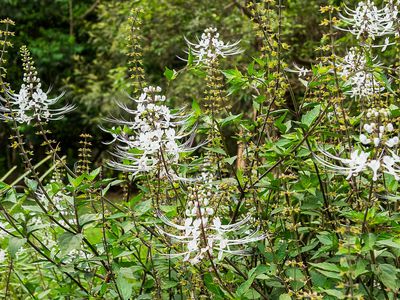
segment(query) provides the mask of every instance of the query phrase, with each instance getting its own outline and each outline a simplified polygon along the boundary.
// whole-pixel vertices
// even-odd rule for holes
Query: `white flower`
[[[39,84],[30,91],[25,84],[23,84],[18,94],[12,93],[8,90],[5,97],[0,96],[0,119],[7,120],[12,119],[11,114],[13,114],[15,119],[18,123],[29,123],[33,120],[45,121],[62,119],[65,114],[71,112],[76,108],[72,105],[66,105],[60,108],[52,108],[53,105],[56,104],[63,94],[55,98],[49,99],[48,94],[43,92]]]
[[[363,129],[364,127],[364,129],[367,133],[371,134],[373,130],[373,125],[375,124],[371,123],[373,124],[364,124]]]
[[[373,144],[374,142],[375,147],[378,147],[380,143],[380,138],[377,137],[373,139]]]
[[[327,157],[331,159],[335,160],[339,162],[345,166],[339,166],[331,163],[315,155],[315,159],[323,165],[333,170],[343,174],[348,174],[346,179],[350,179],[352,176],[356,176],[367,168],[367,161],[370,154],[360,150],[354,150],[351,154],[349,159],[342,158],[338,156],[335,156],[325,150],[319,149],[322,154]]]
[[[77,260],[82,260],[86,263],[87,261],[93,257],[93,254],[82,250],[77,249],[73,249],[66,254],[63,260],[64,263],[69,264],[70,264],[76,261]]]
[[[351,90],[346,93],[353,97],[368,97],[375,94],[379,93],[385,89],[378,80],[376,80],[373,73],[373,69],[367,65],[367,61],[366,57],[362,54],[355,48],[351,48],[343,59],[342,62],[338,63],[338,74],[343,77],[346,81],[346,86],[350,86]],[[373,60],[374,65],[372,66],[377,67],[382,64],[376,62],[376,57]]]
[[[381,51],[382,52],[386,51],[387,47],[390,45],[396,44],[394,43],[390,43],[390,41],[389,37],[386,37],[384,42],[384,46],[383,44]]]
[[[246,250],[233,250],[232,247],[245,245],[249,243],[259,241],[265,239],[265,235],[254,232],[243,238],[230,238],[229,235],[236,235],[243,231],[243,229],[247,227],[247,224],[250,218],[248,217],[239,222],[228,225],[221,225],[221,220],[217,217],[213,218],[210,222],[204,222],[205,220],[199,217],[191,224],[185,220],[185,225],[181,225],[174,223],[159,212],[158,216],[164,224],[177,230],[183,232],[183,235],[175,235],[157,226],[159,232],[171,238],[176,242],[184,245],[184,252],[169,255],[172,257],[184,256],[183,261],[188,261],[193,264],[200,262],[205,257],[204,254],[208,252],[212,255],[214,249],[218,252],[217,259],[220,260],[224,252],[225,253],[236,255],[242,255],[246,254]]]
[[[210,28],[205,29],[202,35],[201,34],[201,39],[197,39],[197,43],[193,43],[185,38],[192,55],[194,56],[194,60],[197,64],[202,63],[208,65],[219,57],[223,57],[232,56],[243,52],[238,46],[240,40],[233,43],[226,43],[220,40],[219,34],[216,28],[208,27]]]
[[[373,176],[372,180],[375,181],[378,179],[378,171],[381,165],[379,160],[372,160],[368,163],[368,167],[373,171]]]
[[[400,175],[399,177],[400,172],[400,168],[399,168],[398,164],[400,161],[399,157],[396,155],[393,154],[390,156],[387,155],[383,157],[382,162],[382,164],[385,169],[386,173],[393,175],[398,182],[400,179]]]
[[[200,175],[204,180],[193,188],[188,187],[188,195],[189,201],[187,202],[186,217],[182,225],[173,222],[159,212],[157,214],[161,221],[167,226],[177,231],[183,232],[180,234],[175,234],[165,230],[157,226],[159,232],[166,236],[170,237],[175,242],[183,245],[184,251],[182,252],[168,255],[171,257],[183,257],[183,261],[187,261],[193,264],[197,264],[210,255],[218,260],[222,259],[224,253],[236,255],[244,255],[248,253],[244,250],[240,249],[233,249],[253,242],[263,240],[266,236],[256,231],[251,233],[248,232],[248,228],[249,216],[238,222],[233,224],[223,225],[219,216],[214,216],[215,212],[213,208],[208,206],[208,204],[216,201],[220,195],[215,190],[212,174],[204,172]],[[241,238],[234,238],[243,233],[247,236]],[[213,255],[215,251],[218,255]]]
[[[372,140],[375,147],[379,147],[380,145],[384,144],[390,148],[391,148],[399,143],[399,139],[397,136],[389,137],[394,130],[393,124],[389,123],[385,125],[381,125],[378,127],[374,122],[369,124],[364,124],[363,129],[365,130],[365,134],[360,134],[360,142],[365,145],[369,145]],[[375,117],[377,117],[381,114],[377,114],[379,115]]]
[[[159,94],[162,88],[150,86],[144,88],[142,93],[138,100],[134,100],[137,104],[137,109],[131,109],[122,104],[118,104],[127,114],[133,116],[133,121],[121,119],[109,120],[124,127],[117,130],[107,130],[114,136],[114,141],[118,142],[113,153],[117,160],[108,162],[110,166],[115,169],[127,172],[132,172],[134,176],[139,173],[152,171],[157,169],[161,171],[160,176],[176,177],[174,172],[170,170],[170,166],[177,163],[181,153],[192,151],[196,148],[190,147],[191,137],[184,143],[178,143],[183,137],[193,135],[193,132],[185,133],[183,128],[182,128],[189,116],[173,114],[168,107],[159,103],[166,101],[165,96]]]
[[[76,108],[72,105],[68,105],[58,108],[53,108],[65,93],[61,94],[57,97],[50,99],[48,95],[50,91],[44,92],[41,87],[40,78],[37,77],[37,72],[34,66],[28,50],[24,46],[21,50],[24,55],[24,59],[28,60],[28,64],[25,60],[23,84],[22,84],[18,93],[13,93],[9,88],[6,92],[4,97],[0,95],[0,119],[7,120],[12,120],[13,118],[19,123],[26,123],[28,124],[33,120],[43,121],[56,120],[63,118],[64,114],[71,112]]]
[[[368,170],[372,170],[372,180],[377,181],[380,176],[380,173],[387,173],[393,175],[398,181],[400,178],[399,176],[400,168],[397,164],[400,162],[400,157],[391,148],[399,144],[399,139],[397,136],[389,137],[388,136],[394,129],[392,124],[390,124],[378,126],[374,123],[363,125],[365,132],[360,134],[360,143],[371,148],[372,147],[371,152],[366,152],[362,150],[354,150],[350,155],[350,159],[341,158],[340,156],[336,156],[324,150],[319,149],[320,153],[327,158],[335,161],[340,164],[332,163],[327,160],[315,155],[314,156],[318,162],[335,172],[347,175],[347,179],[357,175]],[[373,153],[373,159],[369,158],[371,153]]]
[[[369,144],[371,141],[370,139],[365,136],[367,135],[362,134],[361,133],[359,138],[361,143],[365,145]]]
[[[396,135],[396,137],[391,138],[387,140],[385,144],[390,148],[394,147],[395,146],[399,143],[399,139]]]
[[[286,68],[285,70],[289,72],[296,73],[297,73],[299,77],[305,77],[312,72],[311,70],[306,68],[303,66],[299,67],[297,64],[293,64],[294,69]]]
[[[344,21],[350,27],[346,29],[340,28],[342,30],[350,32],[358,38],[356,39],[365,38],[370,38],[374,40],[377,37],[383,36],[394,33],[394,22],[397,18],[397,10],[388,5],[379,10],[371,0],[366,1],[360,1],[355,10],[351,9],[345,5],[344,10],[345,15],[339,14],[340,19]]]

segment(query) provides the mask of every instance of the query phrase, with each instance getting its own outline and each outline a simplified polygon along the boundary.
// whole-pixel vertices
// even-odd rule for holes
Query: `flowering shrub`
[[[319,12],[327,17],[320,23],[324,31],[316,60],[308,65],[287,61],[285,53],[289,48],[282,25],[283,0],[248,1],[243,8],[252,21],[261,46],[258,57],[247,57],[239,38],[231,42],[223,35],[224,29],[206,28],[195,43],[191,37],[184,38],[188,48],[184,49],[186,66],[179,70],[166,69],[164,74],[168,82],[179,81],[184,74],[190,73],[203,79],[203,99],[193,99],[192,106],[174,107],[165,90],[151,83],[142,66],[139,12],[135,10],[131,19],[130,72],[133,87],[129,102],[116,102],[120,115],[106,117],[100,129],[109,134],[109,155],[102,165],[91,164],[91,136],[83,133],[78,161],[74,166],[60,151],[62,145],[53,138],[52,124],[75,109],[74,104],[61,104],[63,94],[54,98],[44,91],[29,50],[24,45],[20,51],[24,75],[23,84],[16,94],[13,82],[7,82],[7,53],[12,52],[13,22],[7,19],[1,21],[0,42],[0,119],[11,129],[10,146],[19,151],[25,172],[15,177],[15,168],[0,176],[0,257],[2,296],[6,299],[32,298],[39,299],[398,299],[400,290],[399,185],[400,176],[399,127],[400,110],[397,99],[400,89],[400,40],[399,1],[388,0],[378,5],[370,0],[358,2],[355,7],[323,6]],[[24,131],[33,127],[47,156],[41,160],[31,148]],[[239,54],[248,63],[223,70]],[[302,92],[294,93],[294,85],[302,85]],[[242,107],[238,112],[238,101],[245,102]]]

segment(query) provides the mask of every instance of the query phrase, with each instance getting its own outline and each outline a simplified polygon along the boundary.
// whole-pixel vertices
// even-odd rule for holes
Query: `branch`
[[[80,16],[77,18],[81,20],[86,18],[92,11],[96,9],[96,7],[100,4],[100,0],[96,0],[86,11],[87,12],[85,12]]]
[[[253,16],[249,9],[245,6],[244,7],[241,3],[240,4],[238,0],[234,0],[234,5],[242,11],[249,19],[253,18]]]

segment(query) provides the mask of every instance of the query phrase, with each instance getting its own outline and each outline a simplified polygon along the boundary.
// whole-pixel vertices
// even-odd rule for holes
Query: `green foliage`
[[[1,146],[10,140],[9,147],[0,148],[0,152],[0,215],[0,295],[6,299],[216,299],[400,299],[400,227],[397,146],[392,147],[378,134],[379,140],[363,141],[359,131],[374,120],[382,134],[385,130],[398,137],[397,130],[384,129],[400,125],[398,62],[399,53],[398,40],[382,55],[380,47],[372,47],[372,40],[361,36],[361,41],[347,33],[338,34],[337,8],[318,0],[256,1],[115,1],[32,1],[6,0],[0,14],[16,19],[14,45],[27,44],[38,62],[39,75],[44,81],[68,88],[67,99],[79,105],[74,114],[50,125],[40,119],[28,124],[17,124],[13,112],[5,116],[9,99],[2,90],[6,105],[0,111],[6,120],[0,134]],[[148,82],[165,88],[167,99],[163,104],[180,117],[172,130],[185,139],[176,146],[195,146],[171,158],[160,138],[154,166],[145,171],[123,173],[109,168],[113,159],[127,169],[138,164],[136,158],[153,152],[133,142],[140,126],[131,126],[128,115],[123,115],[119,124],[108,130],[98,130],[113,126],[103,121],[105,116],[118,116],[121,108],[135,109],[126,94],[136,100]],[[222,40],[241,40],[240,46],[244,51],[233,57],[228,55],[212,62],[198,61],[194,49],[187,49],[184,37],[191,41],[210,25],[218,27]],[[353,72],[349,78],[341,73],[344,53],[353,46],[367,57],[365,66],[383,89],[368,96],[350,96]],[[16,55],[4,37],[9,34],[0,31],[0,45],[7,45],[7,59],[0,58],[0,77],[17,89],[22,77]],[[113,138],[118,141],[126,137],[131,144],[112,157],[103,142]],[[356,149],[368,153],[368,164],[352,159]],[[83,149],[78,161],[79,135],[85,138]],[[154,110],[134,114],[133,119],[149,116]],[[392,154],[396,161],[390,165],[382,159]],[[375,179],[372,160],[380,162]],[[382,65],[374,65],[374,56],[382,58]],[[189,252],[190,242],[196,241],[195,250]],[[90,135],[94,136],[92,162]],[[293,63],[306,67],[296,71]],[[200,220],[197,231],[190,227]],[[342,1],[327,1],[339,6]],[[135,11],[137,19],[128,19]]]

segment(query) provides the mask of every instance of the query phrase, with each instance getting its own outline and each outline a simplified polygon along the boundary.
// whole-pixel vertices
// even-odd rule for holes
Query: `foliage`
[[[1,295],[6,299],[240,299],[398,299],[400,286],[399,196],[400,164],[398,127],[400,112],[397,96],[399,92],[400,23],[398,17],[399,3],[395,1],[338,3],[320,6],[318,1],[289,0],[237,1],[147,1],[140,2],[98,1],[93,2],[52,1],[46,4],[70,9],[69,19],[55,11],[56,25],[28,44],[32,57],[26,47],[21,47],[24,65],[20,68],[13,45],[27,39],[23,34],[14,38],[14,29],[28,29],[47,16],[41,11],[21,28],[8,18],[0,22],[0,66],[1,96],[0,115],[10,147],[21,158],[0,177],[0,261]],[[68,86],[72,92],[52,102],[40,87],[57,68],[65,79],[53,78],[56,84]],[[68,136],[80,137],[80,150],[73,153],[58,127],[70,124]],[[44,46],[45,36],[57,36],[55,43],[65,40],[63,24],[68,24],[68,41],[73,47]],[[14,10],[19,1],[7,1],[8,13],[18,21],[26,18]],[[106,155],[91,141],[111,144]],[[57,102],[75,102],[76,111]],[[35,0],[23,9],[40,5]],[[32,59],[37,58],[37,73]],[[89,43],[81,42],[88,35]]]

